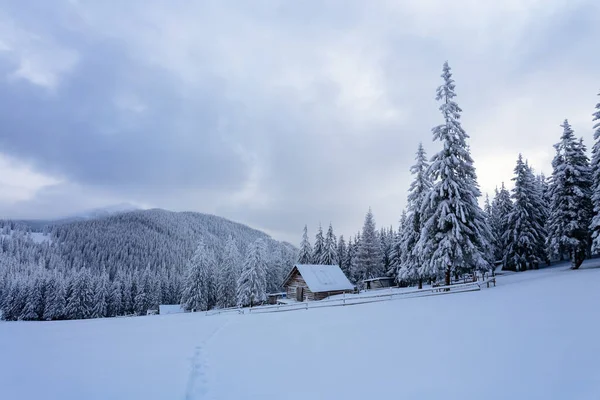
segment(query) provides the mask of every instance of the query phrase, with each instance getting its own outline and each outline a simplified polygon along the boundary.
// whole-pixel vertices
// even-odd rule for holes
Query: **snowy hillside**
[[[600,302],[600,262],[586,262],[578,272],[562,266],[501,276],[496,287],[480,291],[352,306],[316,309],[279,313],[206,316],[202,313],[77,321],[0,323],[0,399],[78,400],[83,399],[294,399],[317,398],[369,399],[388,398],[425,399],[555,399],[596,400],[600,397],[600,354],[598,306]]]
[[[259,241],[265,270],[265,292],[278,290],[284,276],[292,266],[296,255],[296,249],[290,244],[276,241],[265,233],[217,216],[191,212],[179,213],[156,209],[123,213],[96,219],[52,225],[45,228],[46,234],[29,231],[30,227],[13,221],[0,221],[0,242],[0,307],[6,320],[76,319],[133,314],[145,315],[148,310],[156,310],[160,304],[180,303],[186,287],[187,267],[194,252],[201,242],[207,254],[213,255],[205,267],[207,288],[204,303],[193,308],[211,308],[217,305],[228,306],[235,304],[235,285],[241,272],[239,267],[250,245]],[[228,243],[235,262],[228,262],[225,256]],[[226,264],[231,266],[229,273],[225,269]]]

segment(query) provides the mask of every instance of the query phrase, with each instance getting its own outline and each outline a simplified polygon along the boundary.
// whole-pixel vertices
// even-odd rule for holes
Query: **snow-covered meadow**
[[[589,261],[578,272],[556,267],[499,277],[497,287],[480,291],[350,306],[304,310],[281,313],[206,316],[202,313],[57,322],[0,322],[0,399],[78,400],[83,399],[279,399],[326,398],[364,399],[391,398],[424,399],[599,399],[600,392],[600,268]]]

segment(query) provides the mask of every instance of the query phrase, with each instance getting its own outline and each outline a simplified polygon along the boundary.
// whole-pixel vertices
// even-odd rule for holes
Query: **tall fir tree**
[[[422,261],[421,276],[434,277],[443,277],[446,285],[450,285],[452,273],[480,271],[487,271],[491,268],[488,259],[490,255],[488,250],[491,233],[477,199],[481,194],[477,183],[475,170],[466,140],[468,136],[460,124],[461,109],[455,101],[455,85],[447,61],[443,67],[442,77],[444,82],[437,90],[436,100],[441,102],[440,110],[444,119],[444,123],[432,129],[434,139],[442,143],[443,149],[433,157],[428,173],[434,183],[423,202],[422,215],[424,222],[418,246],[418,258]]]
[[[264,243],[261,239],[257,239],[250,247],[247,254],[238,283],[237,302],[239,306],[252,306],[260,304],[266,300],[266,270],[267,266],[266,259],[266,251]]]
[[[397,280],[404,282],[417,282],[420,289],[422,285],[423,276],[420,267],[422,263],[417,246],[423,227],[423,221],[421,212],[425,198],[429,195],[432,185],[429,174],[429,165],[423,145],[420,142],[415,159],[415,163],[410,169],[411,173],[414,177],[409,188],[409,192],[407,200],[407,209],[406,220],[402,231],[399,238],[400,248],[400,256],[397,274]]]
[[[349,280],[353,280],[353,266],[355,254],[355,246],[351,235],[348,240],[348,243],[346,247],[346,251],[343,263],[342,270]]]
[[[381,252],[381,247],[377,231],[373,214],[370,207],[366,215],[356,257],[356,268],[355,272],[357,283],[361,284],[363,280],[379,277],[384,275]]]
[[[66,305],[64,283],[61,275],[55,272],[49,277],[46,289],[46,298],[43,315],[43,320],[58,320],[64,318],[65,307]]]
[[[343,235],[340,235],[337,246],[337,255],[338,265],[343,272],[344,270],[345,258],[346,257],[347,249],[346,243]]]
[[[320,264],[324,256],[325,248],[325,241],[321,224],[319,224],[319,228],[315,237],[315,243],[313,249],[312,261],[316,264]]]
[[[186,269],[186,273],[184,287],[181,302],[186,310],[190,310],[203,311],[209,309],[210,295],[211,263],[214,263],[214,253],[210,250],[206,248],[204,242],[200,240],[192,257],[188,263]]]
[[[514,206],[508,217],[508,230],[503,234],[503,239],[507,246],[505,257],[505,264],[510,270],[520,271],[535,268],[543,261],[543,244],[545,240],[542,211],[540,208],[541,194],[538,190],[537,183],[531,170],[523,160],[520,153],[515,167],[514,187],[511,194],[514,202]]]
[[[595,129],[594,136],[594,144],[592,150],[592,157],[590,167],[591,167],[593,183],[592,192],[593,216],[590,227],[593,242],[592,249],[594,253],[600,252],[600,102],[596,104],[592,122],[595,122],[592,129]]]
[[[45,282],[45,278],[41,270],[38,270],[33,277],[30,278],[28,288],[25,306],[20,317],[21,320],[38,320],[42,318],[44,311]]]
[[[111,283],[110,288],[109,297],[107,303],[107,316],[112,317],[124,314],[123,313],[122,304],[122,284],[120,280],[116,280]]]
[[[500,190],[496,190],[495,196],[492,202],[491,209],[491,215],[489,219],[489,223],[492,235],[491,245],[493,254],[493,261],[502,261],[504,267],[504,263],[506,251],[506,244],[503,238],[508,229],[508,218],[513,209],[513,205],[510,194],[503,181]]]
[[[391,271],[391,267],[393,256],[393,250],[394,242],[395,238],[393,229],[391,226],[388,228],[382,227],[379,234],[380,242],[381,253],[382,261],[381,259],[383,275],[391,276],[395,275]]]
[[[65,311],[65,317],[69,319],[83,319],[88,318],[91,316],[93,304],[93,292],[94,288],[89,270],[90,269],[83,267],[72,279],[70,283],[69,293],[66,304]]]
[[[107,311],[110,285],[109,278],[107,273],[104,273],[98,277],[97,276],[93,297],[93,303],[91,313],[91,318],[101,318],[107,316]]]
[[[239,266],[240,262],[240,255],[234,237],[230,236],[226,244],[221,264],[218,273],[218,306],[222,308],[231,307],[235,306],[237,303],[237,280],[240,274],[240,270]]]
[[[560,141],[555,145],[556,155],[553,161],[553,172],[551,180],[551,193],[552,199],[551,210],[548,222],[548,245],[550,253],[555,257],[564,254],[569,256],[573,269],[577,269],[583,262],[587,254],[591,240],[589,228],[592,219],[593,207],[591,197],[592,193],[592,175],[586,153],[586,149],[581,140],[577,140],[569,123],[566,119],[561,126],[564,130]]]
[[[313,252],[311,244],[309,240],[307,227],[305,224],[302,240],[300,247],[298,258],[298,264],[313,264]]]
[[[323,251],[319,260],[319,264],[326,265],[335,265],[338,263],[337,254],[337,240],[335,235],[333,231],[332,225],[330,222],[325,238]]]

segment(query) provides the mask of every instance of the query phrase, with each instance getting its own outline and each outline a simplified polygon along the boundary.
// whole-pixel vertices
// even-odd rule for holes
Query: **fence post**
[[[307,306],[305,308],[307,311],[308,307],[308,301],[304,304]]]

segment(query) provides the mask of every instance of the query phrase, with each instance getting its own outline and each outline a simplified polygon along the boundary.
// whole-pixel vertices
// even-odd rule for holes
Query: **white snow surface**
[[[341,307],[321,308],[279,313],[208,315],[197,313],[60,322],[0,322],[0,399],[80,400],[237,399],[370,399],[387,398],[424,399],[545,399],[600,400],[600,265],[595,265],[586,262],[579,272],[560,267],[500,276],[496,287],[479,291]]]
[[[299,271],[309,288],[313,292],[322,292],[342,290],[351,290],[355,287],[348,279],[338,265],[315,265],[297,264],[295,266]]]

